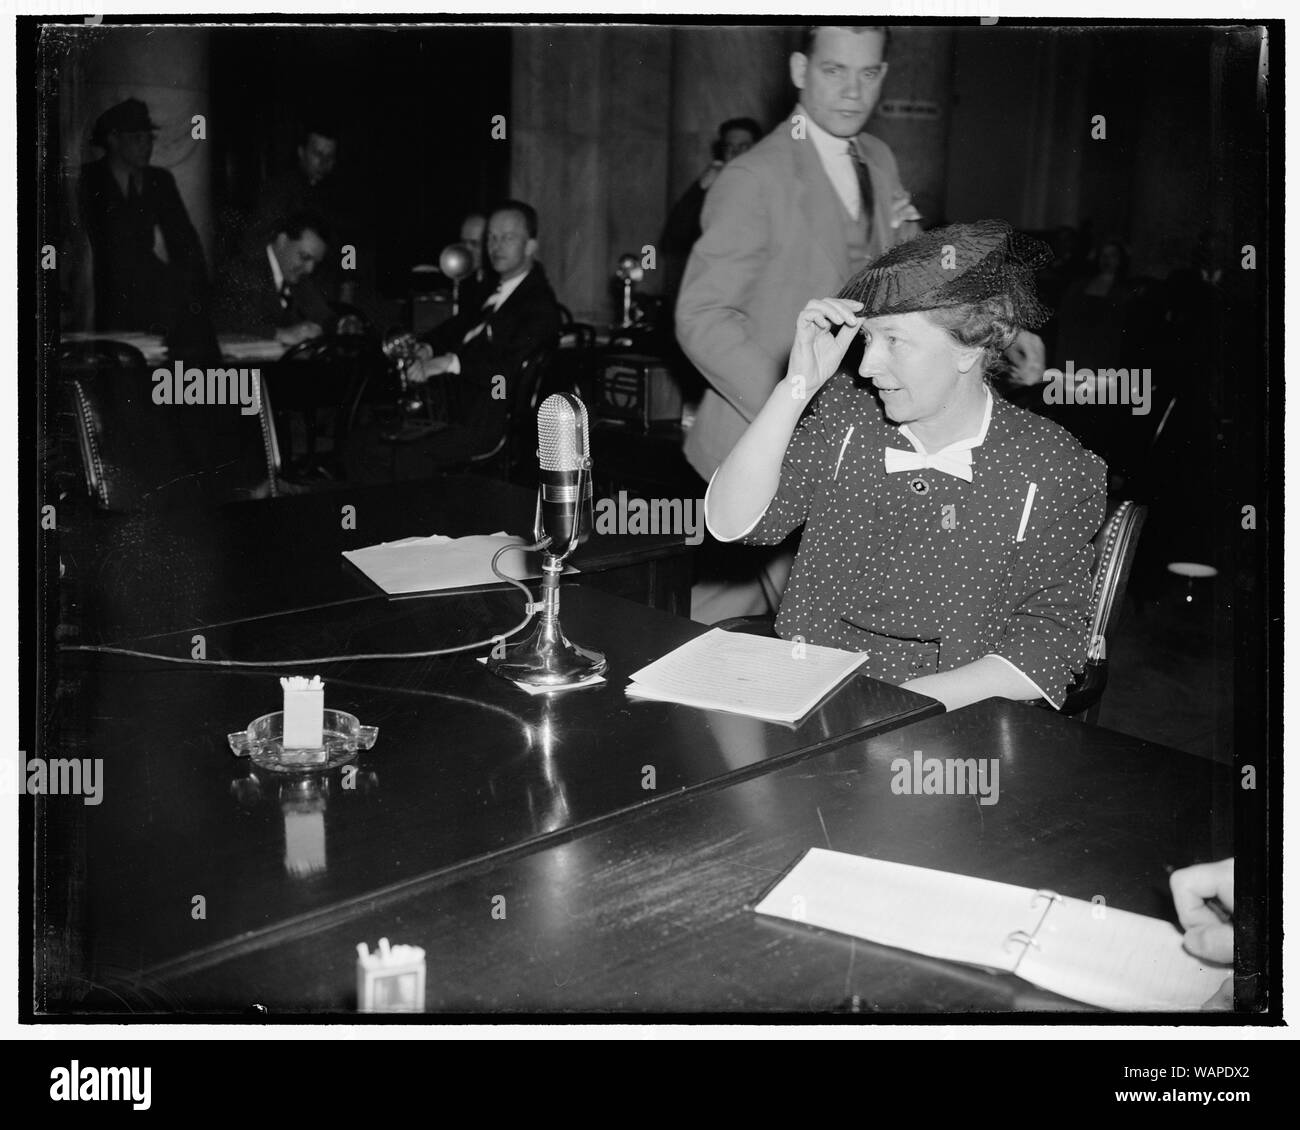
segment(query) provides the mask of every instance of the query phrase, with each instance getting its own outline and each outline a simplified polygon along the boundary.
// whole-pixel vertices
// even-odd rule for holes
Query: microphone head
[[[588,418],[586,408],[581,399],[572,394],[557,393],[548,397],[541,405],[538,416],[539,464],[542,471],[575,471],[586,463],[589,451]]]
[[[445,276],[455,281],[467,276],[473,269],[473,250],[462,243],[453,243],[441,251],[439,262],[439,266]]]

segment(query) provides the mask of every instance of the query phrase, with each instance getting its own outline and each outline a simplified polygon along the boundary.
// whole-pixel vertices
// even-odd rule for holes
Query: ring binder
[[[922,955],[1015,975],[1040,988],[1091,1005],[1121,1011],[1195,1011],[1214,994],[1231,970],[1203,963],[1184,950],[1181,932],[1169,922],[1108,907],[1105,922],[1095,920],[1092,903],[1048,889],[1039,890],[811,847],[766,892],[754,909],[760,914]],[[795,913],[794,895],[802,900]]]
[[[1004,950],[1009,943],[1019,942],[1027,947],[1032,946],[1036,949],[1042,949],[1035,936],[1023,930],[1016,930],[1007,935],[1004,941]]]

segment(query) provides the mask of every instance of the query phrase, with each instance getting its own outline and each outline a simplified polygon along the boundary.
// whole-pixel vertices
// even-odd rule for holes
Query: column
[[[192,138],[193,115],[203,114],[208,135],[230,124],[212,120],[209,98],[208,32],[205,28],[89,27],[59,30],[70,38],[60,65],[60,135],[67,203],[75,209],[75,183],[81,165],[102,157],[102,151],[89,143],[94,124],[101,112],[130,97],[145,102],[158,129],[151,164],[170,171],[203,244],[211,270],[213,238],[209,142]],[[90,278],[84,260],[73,247],[74,269],[80,266],[87,288]],[[76,321],[87,317],[85,300],[79,297],[73,304]]]

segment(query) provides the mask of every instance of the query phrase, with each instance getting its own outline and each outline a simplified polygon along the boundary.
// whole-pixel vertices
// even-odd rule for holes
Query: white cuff
[[[457,374],[461,373],[461,365],[458,355],[454,354],[449,354],[450,360],[447,371],[448,373]]]
[[[705,516],[705,526],[709,533],[719,542],[726,543],[738,541],[748,535],[758,524],[766,513],[771,504],[771,500],[745,529],[732,537],[722,537],[715,531],[710,522],[709,513],[709,499],[713,483],[716,478],[717,470],[711,477],[704,500]]]
[[[1002,655],[990,652],[985,658],[994,658],[1001,661],[1019,673],[1038,693],[1040,697],[1044,699],[1055,709],[1060,710],[1061,703],[1055,701],[1032,679],[1016,665]]]

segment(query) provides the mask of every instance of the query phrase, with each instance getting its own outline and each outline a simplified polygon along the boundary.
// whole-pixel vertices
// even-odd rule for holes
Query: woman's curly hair
[[[936,307],[922,311],[926,318],[946,331],[961,346],[982,349],[983,375],[987,380],[1009,369],[1004,353],[1016,339],[1021,329],[1015,320],[1014,304],[1006,295],[993,295],[974,302],[952,306]]]

